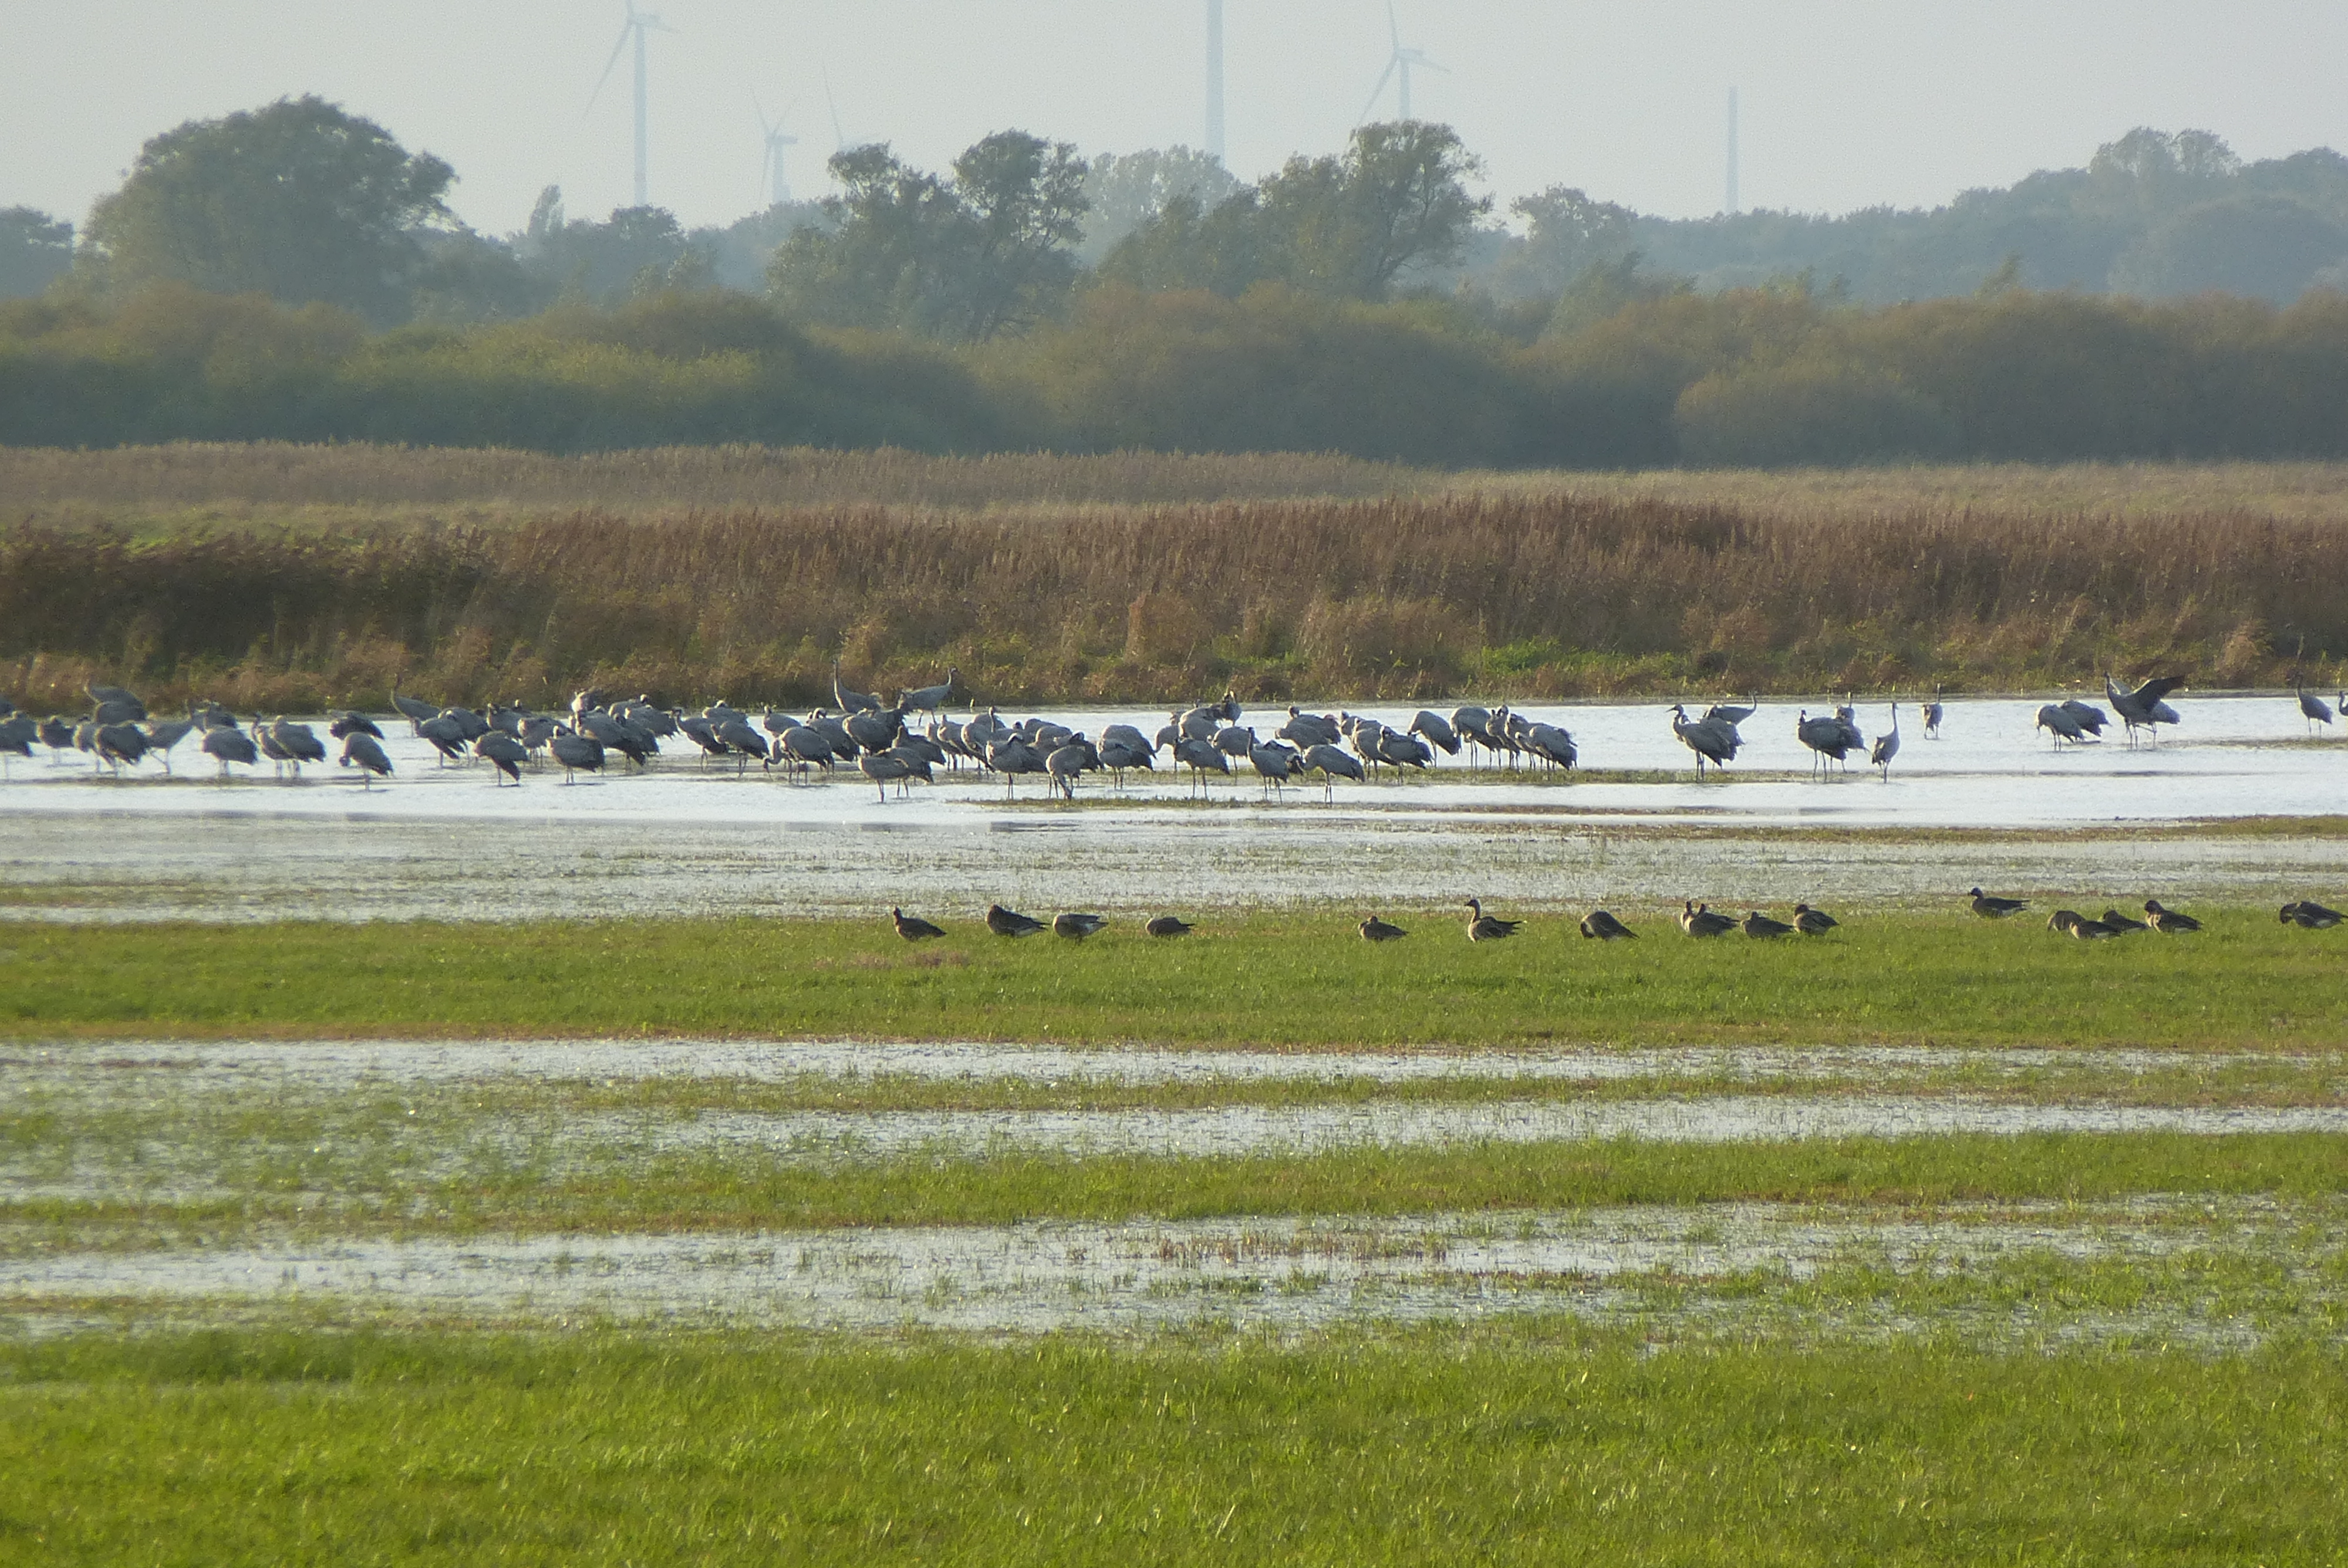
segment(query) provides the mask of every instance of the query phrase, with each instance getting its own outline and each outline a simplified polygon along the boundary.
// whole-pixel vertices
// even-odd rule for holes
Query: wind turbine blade
[[[603,72],[599,77],[589,101],[586,112],[591,113],[593,106],[630,40],[630,35],[635,25],[632,12],[630,21],[624,25]]]
[[[835,132],[836,152],[846,150],[846,143],[837,109],[836,101],[829,77],[828,64],[823,67],[821,71],[829,117]]]
[[[1389,58],[1385,71],[1381,74],[1356,122],[1357,127],[1369,121],[1370,115],[1392,77],[1399,63],[1399,55]]]
[[[1389,17],[1390,37],[1394,53],[1398,55],[1402,52],[1395,10],[1393,0],[1388,0],[1387,7]]]
[[[776,126],[769,125],[757,95],[754,88],[750,94],[753,99],[754,110],[764,132],[770,140]]]
[[[1420,68],[1430,69],[1445,74],[1451,74],[1448,68],[1432,61],[1422,54],[1417,54],[1412,63]]]

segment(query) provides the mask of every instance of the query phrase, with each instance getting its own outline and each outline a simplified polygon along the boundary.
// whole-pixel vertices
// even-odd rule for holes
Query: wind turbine
[[[1224,41],[1224,0],[1207,0],[1207,66],[1205,126],[1205,149],[1208,155],[1220,164],[1225,159]]]
[[[762,195],[767,195],[773,204],[784,204],[791,200],[782,149],[798,144],[798,138],[787,133],[783,122],[788,112],[788,106],[772,125],[768,124],[754,91],[753,100],[763,132],[765,150],[759,182]]]
[[[632,0],[623,0],[626,9],[623,29],[588,105],[590,112],[622,54],[633,40],[633,207],[648,206],[646,102],[646,33],[655,30],[674,34],[676,30],[664,24],[657,15],[637,11]]]
[[[1392,0],[1388,0],[1391,52],[1385,67],[1357,120],[1357,125],[1365,122],[1390,78],[1397,81],[1397,118],[1404,120],[1411,119],[1411,72],[1415,67],[1448,74],[1447,69],[1434,62],[1420,49],[1415,46],[1406,48],[1400,43],[1398,26]]]

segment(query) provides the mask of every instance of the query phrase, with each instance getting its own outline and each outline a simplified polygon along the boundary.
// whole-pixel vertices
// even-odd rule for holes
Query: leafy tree
[[[1637,253],[1634,228],[1636,213],[1617,204],[1594,200],[1579,189],[1553,185],[1536,195],[1519,198],[1510,204],[1510,211],[1527,221],[1528,234],[1504,247],[1488,279],[1491,292],[1506,300],[1557,295],[1594,269],[1613,268]]]
[[[0,208],[0,298],[26,296],[39,293],[71,266],[74,227],[30,207]]]
[[[1203,288],[1232,297],[1261,282],[1279,282],[1307,292],[1360,300],[1382,300],[1409,276],[1446,265],[1460,256],[1476,220],[1490,210],[1489,198],[1470,197],[1465,184],[1482,169],[1449,128],[1418,121],[1372,124],[1356,129],[1343,157],[1292,158],[1282,169],[1205,213],[1195,200],[1176,199],[1113,251],[1100,270],[1104,279],[1151,290]]]
[[[1086,179],[1085,191],[1089,211],[1077,257],[1086,264],[1097,264],[1119,241],[1167,211],[1173,200],[1188,197],[1200,210],[1212,210],[1244,188],[1213,156],[1182,146],[1122,155],[1102,154],[1094,159]]]
[[[830,229],[801,228],[786,241],[768,267],[768,283],[778,302],[791,314],[830,324],[909,332],[956,341],[979,341],[1024,327],[1057,309],[1076,277],[1070,247],[1080,238],[1087,167],[1069,143],[1049,143],[1022,131],[990,135],[961,154],[949,179],[911,168],[882,143],[848,149],[829,160],[843,193],[823,203]]]
[[[86,233],[108,286],[125,290],[168,279],[220,293],[261,292],[292,304],[324,301],[382,324],[407,317],[414,277],[426,260],[421,232],[449,221],[443,196],[455,177],[450,165],[427,154],[410,155],[379,125],[307,95],[214,120],[188,122],[147,142],[124,186],[95,205]]]
[[[2304,292],[2320,271],[2348,257],[2348,230],[2298,200],[2279,195],[2236,195],[2192,206],[2158,224],[2115,262],[2109,280],[2113,291],[2153,297],[2219,291],[2288,303]]]
[[[673,213],[657,207],[615,209],[605,221],[568,220],[559,185],[542,190],[525,231],[514,241],[516,254],[546,297],[612,304],[669,286],[705,286],[716,279],[708,251],[690,240]]]

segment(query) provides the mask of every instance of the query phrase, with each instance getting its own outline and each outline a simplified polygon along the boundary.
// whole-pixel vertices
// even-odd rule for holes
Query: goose
[[[917,942],[924,939],[942,938],[945,934],[942,927],[922,918],[905,915],[901,907],[891,907],[891,917],[897,934],[908,942]]]
[[[2324,929],[2339,926],[2347,916],[2311,900],[2288,903],[2281,907],[2280,923],[2296,925],[2308,929]]]
[[[1978,886],[1968,891],[1972,910],[1978,916],[1987,918],[2005,918],[2027,907],[2027,901],[1987,895]]]
[[[1619,939],[1635,939],[1636,934],[1605,908],[1594,909],[1580,922],[1580,932],[1584,938],[1610,941]]]
[[[1832,917],[1804,903],[1797,903],[1794,907],[1794,927],[1799,933],[1809,936],[1820,936],[1838,927],[1839,922]]]
[[[988,907],[984,918],[990,931],[1000,937],[1021,938],[1034,935],[1046,929],[1045,923],[1009,909],[996,902]]]
[[[1471,898],[1465,904],[1471,913],[1467,925],[1468,938],[1473,942],[1501,939],[1514,935],[1523,921],[1504,919],[1485,914],[1478,899]]]
[[[1159,916],[1146,922],[1145,933],[1153,938],[1177,938],[1189,934],[1196,928],[1194,925],[1173,916]]]
[[[1056,935],[1071,940],[1081,941],[1096,934],[1106,927],[1108,922],[1105,917],[1090,913],[1066,912],[1056,915],[1051,927]]]
[[[1744,934],[1749,938],[1758,939],[1773,939],[1795,932],[1795,926],[1766,916],[1757,911],[1751,911],[1740,924]]]
[[[2193,917],[2167,908],[2156,899],[2147,899],[2143,907],[2148,917],[2148,923],[2155,931],[2164,935],[2179,935],[2200,931],[2202,924]]]
[[[2065,909],[2056,911],[2047,921],[2048,927],[2081,940],[2105,939],[2118,936],[2120,932],[2100,921],[2087,919],[2074,911]]]
[[[2123,935],[2137,931],[2143,931],[2150,928],[2147,922],[2134,919],[2113,908],[2107,908],[2098,918],[2105,925]]]
[[[345,737],[339,765],[358,767],[363,791],[371,788],[371,775],[388,777],[393,770],[392,764],[376,737],[355,730]]]
[[[1684,900],[1684,909],[1678,919],[1682,927],[1689,936],[1696,938],[1717,938],[1736,926],[1735,918],[1709,911],[1708,907]]]
[[[1385,921],[1374,913],[1361,921],[1359,927],[1363,939],[1375,943],[1385,942],[1405,938],[1408,933],[1405,928]]]

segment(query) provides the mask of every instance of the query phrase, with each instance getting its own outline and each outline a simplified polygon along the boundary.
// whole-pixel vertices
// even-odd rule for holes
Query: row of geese
[[[1153,737],[1124,723],[1105,725],[1098,738],[1040,717],[1010,722],[990,708],[961,722],[942,715],[958,680],[900,692],[893,702],[844,687],[834,666],[834,704],[801,717],[770,709],[756,715],[721,702],[695,712],[582,690],[564,715],[494,703],[480,709],[437,705],[392,691],[391,702],[416,735],[431,743],[441,764],[489,763],[493,782],[520,784],[524,766],[557,764],[568,781],[603,770],[615,754],[640,770],[671,740],[694,745],[704,765],[730,758],[740,774],[753,760],[794,780],[851,764],[881,794],[967,764],[1003,776],[1011,791],[1028,774],[1070,801],[1083,774],[1154,770],[1162,753],[1202,789],[1210,777],[1251,768],[1270,793],[1313,775],[1332,794],[1338,780],[1366,782],[1381,768],[1426,770],[1443,754],[1571,770],[1581,759],[1571,733],[1500,707],[1458,706],[1447,716],[1424,708],[1402,729],[1353,713],[1308,713],[1292,705],[1269,740],[1244,723],[1236,695],[1172,713]],[[281,777],[327,759],[327,745],[306,723],[256,715],[248,733],[235,714],[216,703],[191,703],[185,718],[152,718],[138,696],[119,687],[91,684],[88,714],[37,721],[0,700],[0,757],[75,750],[118,772],[152,756],[169,773],[171,750],[191,733],[221,770],[269,761]],[[2106,676],[2106,708],[2075,699],[2040,707],[2035,723],[2059,747],[2096,742],[2116,713],[2131,743],[2181,717],[2165,699],[2185,683],[2178,676],[2156,676],[2127,691]],[[1891,702],[1890,728],[1869,740],[1848,702],[1819,716],[1800,709],[1794,730],[1820,773],[1859,753],[1886,778],[1900,749],[1900,703]],[[1669,709],[1673,734],[1694,753],[1698,776],[1733,762],[1746,744],[1740,727],[1758,712],[1758,699],[1713,706],[1693,720],[1683,703]],[[381,729],[371,716],[353,710],[330,715],[327,733],[365,784],[394,771]],[[2333,707],[2303,690],[2295,694],[2310,725],[2333,723]],[[1940,692],[1921,706],[1925,738],[1939,738],[1946,712]]]
[[[1754,910],[1739,918],[1685,899],[1675,921],[1689,937],[1707,939],[1740,930],[1747,938],[1772,939],[1790,936],[1822,937],[1840,927],[1836,917],[1806,903],[1796,903],[1787,921]],[[2047,927],[2080,940],[2108,938],[2145,930],[2175,937],[2201,931],[2199,919],[2147,898],[2142,921],[2108,907],[2100,917],[2087,917],[2067,908],[2054,911]],[[1109,927],[1110,919],[1097,913],[1063,912],[1047,921],[994,904],[985,911],[984,925],[993,935],[1015,938],[1048,932],[1080,942]],[[1466,935],[1471,942],[1500,940],[1516,935],[1528,922],[1489,914],[1477,897],[1466,900]],[[2310,929],[2332,928],[2348,917],[2317,902],[2302,900],[2281,906],[2281,922]],[[1607,941],[1636,938],[1639,934],[1602,907],[1583,917],[1578,927],[1582,938]],[[1973,912],[1986,918],[2007,918],[2026,909],[2029,901],[1987,894],[1976,886],[1965,895]],[[897,907],[890,911],[896,933],[911,943],[944,937],[944,927]],[[1408,937],[1408,929],[1373,912],[1357,927],[1364,940],[1379,944]],[[1148,919],[1141,927],[1149,938],[1169,938],[1190,935],[1198,927],[1175,916],[1162,915]]]

